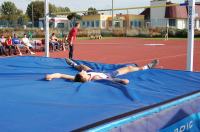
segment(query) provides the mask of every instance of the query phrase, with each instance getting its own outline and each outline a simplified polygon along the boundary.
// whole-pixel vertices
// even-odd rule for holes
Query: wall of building
[[[129,27],[132,28],[140,28],[144,27],[144,15],[130,15],[129,20]]]
[[[186,23],[187,25],[187,19],[176,19],[176,28],[179,29],[186,29],[187,27]]]
[[[62,28],[66,29],[70,28],[70,23],[69,25],[70,21],[65,17],[66,18],[58,17],[53,17],[49,19],[49,24],[50,28]],[[39,26],[40,28],[44,28],[44,18],[39,18]]]
[[[159,8],[151,8],[150,11],[151,9],[150,13],[151,27],[166,27],[167,23],[167,19],[165,19],[165,13],[166,9],[165,7],[161,7]],[[154,0],[152,1],[151,2],[151,6],[166,5],[167,0],[157,1],[159,0]]]
[[[195,22],[195,29],[200,29],[200,19],[196,19]]]
[[[106,20],[107,22],[108,17],[110,17],[110,15],[106,15],[99,14],[95,15],[90,15],[82,16],[81,25],[82,28],[99,28],[103,29],[107,27]]]

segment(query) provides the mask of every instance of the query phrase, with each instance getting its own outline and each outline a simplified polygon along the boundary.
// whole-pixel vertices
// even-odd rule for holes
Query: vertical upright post
[[[166,27],[167,25],[166,29],[165,40],[168,40],[169,34],[169,18],[166,23]]]
[[[45,56],[48,57],[49,57],[49,4],[48,0],[45,0],[44,8],[45,10]]]
[[[127,33],[128,35],[128,31],[130,28],[130,23],[129,10],[127,8],[127,19],[129,20],[126,20],[126,37],[128,36]]]
[[[33,8],[33,4],[34,4],[32,0],[32,29],[34,26],[34,19]]]
[[[189,71],[193,71],[193,66],[194,50],[194,28],[195,12],[195,0],[188,0],[188,40],[187,55],[187,70]]]
[[[112,30],[114,27],[114,14],[113,11],[114,13],[113,8],[114,8],[114,4],[113,0],[112,1]]]

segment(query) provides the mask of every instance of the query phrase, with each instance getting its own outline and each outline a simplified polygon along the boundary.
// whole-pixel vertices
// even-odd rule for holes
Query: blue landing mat
[[[166,70],[154,69],[136,72],[121,76],[119,78],[126,78],[130,80],[130,83],[126,86],[121,84],[113,83],[107,80],[83,83],[72,82],[61,79],[57,79],[50,81],[45,81],[44,78],[46,74],[56,72],[65,73],[73,75],[78,72],[66,64],[64,59],[55,59],[51,58],[26,56],[22,57],[0,58],[0,131],[7,132],[58,132],[69,131],[83,127],[87,125],[131,111],[172,99],[185,94],[200,90],[200,73],[182,71]],[[96,70],[103,71],[112,71],[125,65],[118,65],[104,64],[82,61],[78,61],[76,62],[88,65]]]

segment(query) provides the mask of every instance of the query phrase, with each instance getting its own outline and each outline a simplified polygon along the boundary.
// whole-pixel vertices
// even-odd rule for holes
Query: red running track
[[[155,58],[159,59],[160,61],[158,68],[170,69],[185,70],[186,68],[187,43],[187,39],[167,40],[169,41],[161,40],[150,40],[139,38],[111,38],[113,39],[93,40],[80,40],[75,44],[74,59],[76,59],[92,61],[104,63],[136,63],[140,65],[142,65],[146,63]],[[195,41],[195,48],[194,53],[195,51],[194,60],[194,70],[196,71],[200,71],[200,41]],[[52,57],[68,57],[68,51],[62,52],[56,52],[50,53],[51,58]],[[158,46],[147,46],[144,44],[162,44]],[[37,55],[42,56],[45,54],[43,53],[37,53]]]

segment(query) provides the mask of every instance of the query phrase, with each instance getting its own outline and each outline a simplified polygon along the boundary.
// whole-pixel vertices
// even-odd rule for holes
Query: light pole
[[[112,0],[112,30],[114,27],[114,12],[113,14],[114,10],[113,12],[114,5],[114,1]]]
[[[32,10],[32,29],[34,26],[34,16],[33,12],[35,11],[33,9],[34,5],[33,7],[34,1],[35,0],[32,0],[32,8],[31,6]]]
[[[45,10],[45,14],[44,12],[45,16],[45,56],[48,57],[49,57],[49,0],[45,0],[44,8]]]

